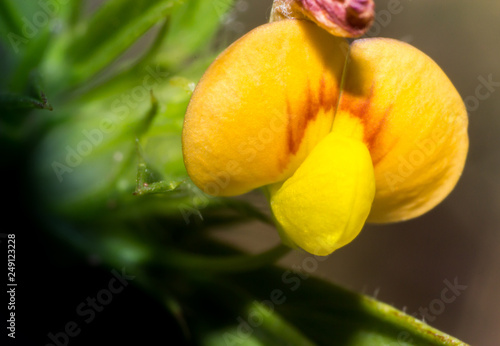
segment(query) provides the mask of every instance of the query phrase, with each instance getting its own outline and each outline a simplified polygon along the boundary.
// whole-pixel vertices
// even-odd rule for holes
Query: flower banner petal
[[[348,49],[347,41],[330,35],[309,21],[286,20],[261,26],[242,37],[222,53],[205,73],[195,90],[186,113],[183,134],[183,147],[184,159],[188,172],[194,183],[208,194],[226,196],[242,194],[258,187],[282,181],[292,175],[315,145],[329,133],[338,101],[341,79]]]

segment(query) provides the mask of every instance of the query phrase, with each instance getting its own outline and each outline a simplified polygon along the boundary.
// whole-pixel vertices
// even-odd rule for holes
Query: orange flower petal
[[[310,22],[295,20],[285,20],[258,27],[237,41],[222,53],[205,73],[195,90],[186,113],[183,134],[183,151],[186,168],[194,183],[209,194],[226,196],[240,194],[261,186],[281,181],[291,176],[319,141],[330,132],[335,110],[338,100],[341,77],[346,58],[347,44],[344,40],[334,37]]]

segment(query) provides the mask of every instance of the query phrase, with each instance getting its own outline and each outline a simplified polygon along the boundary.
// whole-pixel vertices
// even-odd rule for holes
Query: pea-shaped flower
[[[466,109],[458,93],[443,71],[427,56],[412,46],[395,40],[378,38],[357,40],[349,46],[344,39],[336,37],[309,21],[292,19],[275,22],[258,27],[241,38],[224,51],[207,70],[194,91],[186,113],[183,134],[183,155],[188,174],[195,184],[208,194],[220,196],[234,196],[262,187],[267,193],[272,211],[283,241],[317,255],[326,255],[353,240],[366,222],[382,223],[400,221],[416,217],[430,210],[443,200],[455,186],[464,167],[468,145]]]

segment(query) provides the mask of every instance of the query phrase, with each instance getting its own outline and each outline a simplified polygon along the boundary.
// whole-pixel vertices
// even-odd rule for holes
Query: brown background
[[[432,301],[440,298],[447,279],[468,287],[453,302],[446,304],[444,309],[430,324],[473,345],[500,345],[500,215],[498,211],[500,203],[500,162],[499,158],[500,90],[494,90],[489,97],[479,101],[477,107],[469,108],[470,126],[470,150],[465,170],[457,187],[447,199],[431,212],[414,220],[397,224],[376,226],[368,225],[354,242],[331,255],[314,274],[353,290],[366,293],[409,313],[418,312],[419,308],[429,308]],[[464,99],[475,95],[481,76],[488,80],[489,74],[495,82],[500,82],[500,2],[493,0],[474,1],[470,0],[399,0],[401,11],[386,18],[389,1],[376,0],[377,24],[371,31],[371,36],[389,37],[407,41],[434,59],[448,75]],[[268,20],[272,0],[239,1],[224,30],[225,37],[231,40]],[[251,251],[259,251],[277,243],[279,239],[274,229],[255,223],[237,229],[216,231],[218,236]],[[294,251],[282,261],[282,265],[300,265],[306,255]],[[248,196],[265,209],[266,203],[259,194],[254,193]]]

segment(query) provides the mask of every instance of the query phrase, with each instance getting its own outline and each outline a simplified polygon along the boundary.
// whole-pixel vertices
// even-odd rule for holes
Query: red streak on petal
[[[351,116],[359,119],[363,126],[364,136],[363,141],[369,150],[371,154],[374,166],[378,164],[389,152],[391,148],[381,148],[379,144],[381,136],[387,124],[393,108],[392,104],[387,107],[381,117],[375,117],[375,112],[380,112],[373,107],[374,89],[374,84],[372,84],[369,92],[362,102],[356,102],[344,103],[343,107],[348,113]],[[376,123],[372,122],[374,118],[379,119]]]
[[[293,103],[299,105],[298,109],[293,109],[291,100],[287,97],[287,106],[288,124],[287,128],[288,134],[288,150],[289,154],[296,154],[299,149],[306,131],[308,124],[316,119],[321,109],[327,112],[332,109],[336,105],[337,95],[331,90],[327,90],[327,85],[324,74],[319,83],[318,91],[316,96],[311,86],[311,81],[308,79],[305,87],[303,100],[296,101]]]

